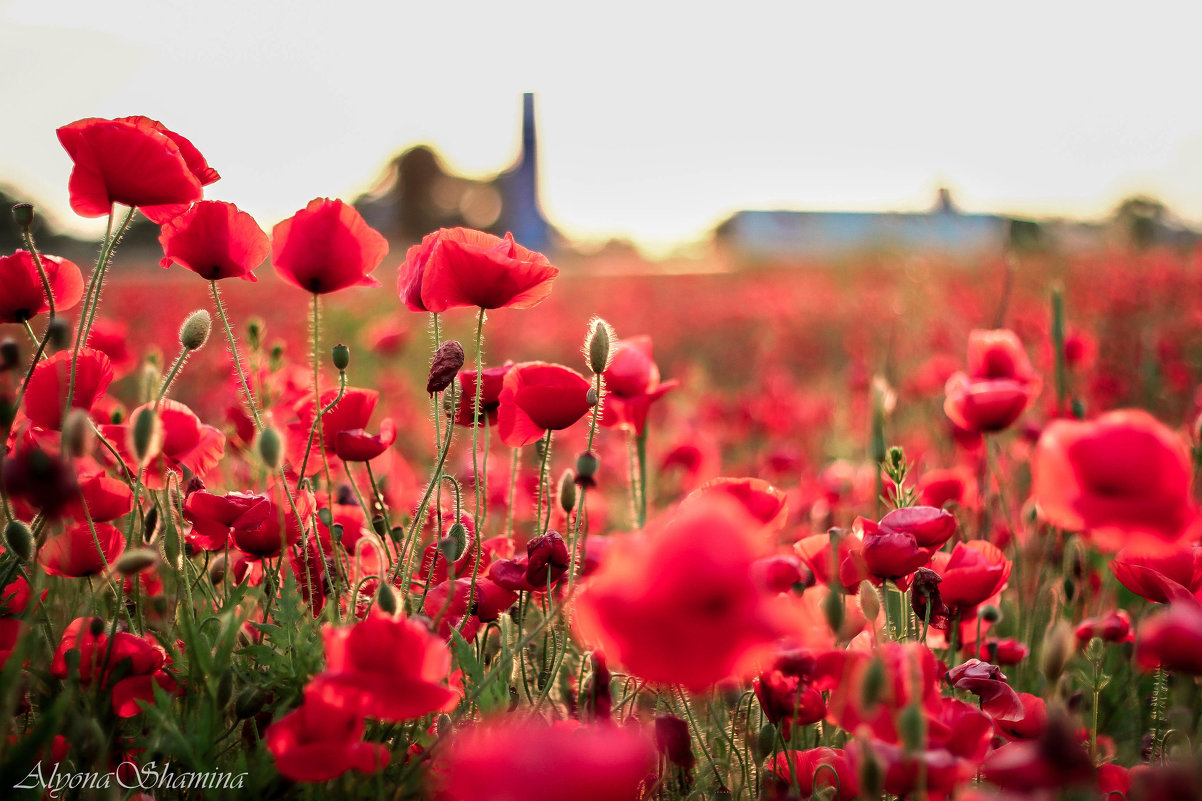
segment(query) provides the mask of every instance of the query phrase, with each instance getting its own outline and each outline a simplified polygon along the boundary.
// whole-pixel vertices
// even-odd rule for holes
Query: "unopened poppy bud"
[[[453,723],[451,717],[445,713],[440,713],[435,720],[435,727],[437,734],[440,738],[445,737],[451,734],[453,730]]]
[[[27,229],[32,226],[35,216],[34,205],[27,203],[19,203],[12,206],[12,211],[15,223],[21,229]]]
[[[595,387],[590,387],[586,394],[586,402],[589,406],[594,407],[596,406],[599,400],[599,395]]]
[[[227,568],[227,556],[223,553],[218,553],[213,558],[209,566],[208,573],[211,584],[215,587],[220,586],[225,577]]]
[[[144,520],[143,529],[143,541],[148,545],[152,544],[159,533],[160,527],[160,516],[157,506],[152,506],[148,511]]]
[[[585,348],[589,366],[593,374],[601,374],[608,368],[612,354],[612,327],[603,319],[596,317],[591,322]]]
[[[333,522],[333,513],[329,507],[323,507],[318,510],[317,515],[319,521],[327,527],[331,526]]]
[[[279,365],[282,361],[286,350],[285,346],[282,342],[273,345],[270,355],[273,365]]]
[[[72,331],[70,323],[64,317],[56,317],[48,323],[45,335],[51,347],[56,351],[62,350],[71,344],[71,335]]]
[[[457,562],[467,548],[468,531],[462,522],[457,522],[451,526],[446,535],[439,543],[439,551],[449,563]]]
[[[448,387],[455,378],[464,363],[464,351],[461,344],[455,340],[447,340],[440,345],[433,358],[428,376],[427,393],[432,394],[442,391]]]
[[[268,699],[268,694],[258,687],[247,687],[238,693],[235,699],[234,706],[235,713],[238,719],[246,719],[254,716],[262,709]]]
[[[842,629],[845,618],[845,612],[843,604],[843,600],[840,593],[832,591],[826,597],[823,601],[823,611],[830,630],[837,635]]]
[[[576,493],[575,476],[571,469],[566,469],[562,475],[559,484],[559,500],[561,508],[565,513],[570,513],[576,505]]]
[[[1068,660],[1073,653],[1075,640],[1072,628],[1065,621],[1061,620],[1050,628],[1043,643],[1041,668],[1044,674],[1051,681],[1056,681],[1062,674]]]
[[[64,452],[70,457],[79,458],[87,455],[90,451],[93,438],[93,432],[87,412],[79,408],[73,408],[68,414],[62,429],[62,443]]]
[[[203,309],[198,309],[190,314],[183,323],[179,331],[179,341],[182,347],[190,351],[197,351],[205,345],[211,332],[212,322],[209,312]]]
[[[660,715],[655,718],[655,736],[657,748],[670,762],[681,767],[690,768],[696,764],[696,758],[692,751],[692,745],[687,723],[682,719],[673,715]]]
[[[860,689],[862,707],[866,710],[870,710],[876,706],[880,699],[886,684],[886,671],[882,659],[873,657],[864,675]]]
[[[258,350],[261,345],[263,335],[265,331],[265,324],[259,317],[252,317],[247,323],[247,338],[248,344],[251,350]]]
[[[332,352],[332,360],[335,367],[340,371],[344,371],[348,368],[350,356],[349,348],[345,345],[340,343],[334,346]]]
[[[926,721],[925,714],[921,706],[915,702],[906,706],[900,713],[898,721],[898,728],[907,750],[912,753],[923,751],[926,739]]]
[[[11,370],[15,368],[19,363],[20,359],[20,349],[18,343],[14,340],[10,338],[6,338],[0,344],[0,372]]]
[[[344,528],[342,524],[337,523],[330,527],[330,533],[332,541],[336,543],[341,543],[344,533]],[[379,526],[376,525],[376,520],[380,520],[377,518],[373,520],[373,528],[379,532]]]
[[[753,747],[756,758],[761,761],[765,759],[772,754],[776,746],[777,736],[777,730],[775,725],[769,722],[764,724],[760,729],[758,733]]]
[[[31,531],[25,523],[19,520],[13,519],[5,526],[4,536],[7,547],[20,561],[27,561],[31,559],[34,551],[34,543]]]
[[[575,471],[579,480],[591,480],[598,470],[600,462],[599,458],[591,450],[580,454],[577,458]]]
[[[381,583],[377,591],[376,598],[376,606],[383,612],[387,614],[392,615],[396,613],[398,607],[396,595],[392,587],[385,583]]]
[[[1073,417],[1077,420],[1084,420],[1086,416],[1086,407],[1084,402],[1079,398],[1073,398],[1070,403],[1070,410]]]
[[[982,621],[991,624],[995,624],[1001,621],[1003,616],[1001,610],[997,607],[993,605],[985,605],[979,610],[979,615]]]
[[[131,577],[157,564],[159,560],[158,554],[153,550],[146,548],[135,548],[124,552],[117,560],[114,567],[116,571],[127,577]]]
[[[859,785],[861,797],[873,799],[880,798],[882,792],[884,776],[883,765],[873,749],[866,742],[861,741],[863,746],[860,750],[857,762]]]
[[[860,584],[859,593],[860,605],[865,617],[869,621],[874,621],[879,614],[881,607],[881,599],[875,587],[867,580],[863,580]]]
[[[281,462],[283,443],[279,432],[274,428],[269,426],[264,428],[260,433],[258,438],[257,447],[260,457],[266,466],[272,469],[277,468]]]
[[[371,523],[372,529],[378,535],[382,536],[388,531],[387,520],[381,515],[375,515],[372,519]]]
[[[160,449],[163,435],[161,422],[153,407],[144,407],[135,414],[131,431],[133,451],[140,465],[145,466]]]

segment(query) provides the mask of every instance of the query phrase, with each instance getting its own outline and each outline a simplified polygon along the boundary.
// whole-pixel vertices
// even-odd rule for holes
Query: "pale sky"
[[[1127,193],[1152,192],[1192,223],[1202,222],[1201,4],[1189,2],[1102,3],[1034,2],[747,2],[716,4],[651,2],[371,2],[216,0],[0,0],[0,183],[22,187],[45,209],[84,233],[98,230],[70,214],[66,186],[71,164],[55,138],[56,127],[86,116],[150,115],[192,140],[223,177],[205,196],[235,202],[268,228],[319,195],[350,199],[376,182],[388,157],[413,144],[432,143],[452,169],[483,176],[507,168],[517,154],[520,92],[539,93],[543,205],[555,225],[578,238],[628,236],[656,250],[699,237],[738,208],[922,209],[946,183],[964,210],[1030,215],[1104,216]]]

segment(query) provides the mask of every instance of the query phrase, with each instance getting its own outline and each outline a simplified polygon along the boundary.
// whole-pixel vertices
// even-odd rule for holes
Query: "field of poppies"
[[[318,197],[268,232],[232,203],[205,198],[220,175],[188,139],[145,117],[79,120],[56,132],[74,165],[65,189],[76,214],[109,220],[95,264],[81,266],[38,249],[36,209],[23,203],[11,211],[26,248],[0,257],[0,499],[4,528],[0,575],[0,798],[333,798],[516,801],[675,799],[1202,800],[1202,516],[1194,474],[1202,460],[1202,283],[1198,254],[1156,250],[1069,254],[1023,251],[969,265],[910,255],[840,266],[629,273],[576,257],[558,265],[514,240],[467,229],[440,229],[401,253],[342,201]],[[161,269],[130,263],[118,243],[136,215],[161,226]]]

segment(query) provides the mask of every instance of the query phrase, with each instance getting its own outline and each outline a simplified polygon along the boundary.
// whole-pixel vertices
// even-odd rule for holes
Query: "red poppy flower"
[[[775,754],[764,766],[764,801],[783,801],[795,795],[794,788],[799,790],[803,798],[813,796],[815,792],[827,788],[838,788],[834,798],[844,801],[851,801],[858,796],[857,772],[850,758],[842,749],[819,747],[802,751],[785,751]]]
[[[1189,546],[1177,546],[1163,552],[1147,553],[1139,548],[1123,548],[1109,564],[1111,571],[1122,585],[1132,592],[1152,602],[1161,603],[1192,595],[1202,588],[1202,544]]]
[[[426,595],[423,612],[437,623],[438,637],[450,638],[452,629],[459,630],[464,637],[470,641],[477,634],[482,623],[495,621],[501,613],[511,608],[518,598],[517,592],[487,577],[478,577],[473,590],[471,578],[464,578],[443,581],[432,588]]]
[[[347,713],[322,701],[317,693],[307,689],[302,705],[270,725],[265,734],[265,741],[280,774],[295,781],[322,782],[336,778],[352,770],[369,775],[383,768],[389,763],[389,750],[384,744],[364,742],[365,721],[363,717]]]
[[[1149,671],[1157,667],[1202,676],[1202,605],[1193,599],[1169,604],[1163,611],[1149,618],[1140,625],[1136,644],[1135,661],[1143,669]]]
[[[752,565],[766,547],[759,523],[747,516],[739,505],[725,499],[715,498],[681,507],[669,520],[658,522],[643,533],[629,535],[609,545],[602,564],[576,602],[577,624],[586,641],[600,644],[605,652],[632,674],[653,682],[678,682],[695,691],[744,671],[765,645],[780,634],[780,623],[770,605],[772,597],[758,589]]]
[[[87,346],[96,349],[108,357],[114,370],[119,373],[134,365],[135,358],[130,352],[128,341],[128,326],[123,322],[100,317],[94,320],[92,328],[88,335]]]
[[[47,539],[38,552],[38,561],[47,574],[71,577],[82,577],[98,574],[104,570],[107,564],[111,565],[125,548],[125,537],[118,529],[107,523],[95,523],[95,529],[100,547],[99,551],[91,529],[87,522],[71,525],[63,532]]]
[[[206,200],[195,204],[191,208],[163,225],[159,238],[164,254],[159,264],[166,269],[175,262],[209,280],[216,280],[235,277],[253,282],[257,280],[252,271],[264,262],[271,252],[270,240],[251,216],[230,203]]]
[[[337,200],[316,198],[292,217],[277,224],[272,231],[272,254],[274,267],[285,280],[304,290],[317,294],[325,294],[353,286],[380,286],[379,282],[369,276],[388,252],[388,243],[380,233],[368,225],[354,207]]]
[[[770,721],[781,727],[782,735],[788,740],[792,724],[807,725],[823,719],[826,713],[826,705],[821,685],[815,685],[815,680],[820,678],[820,663],[816,655],[804,649],[798,649],[779,653],[767,669],[753,681],[753,689],[765,714]]]
[[[538,305],[550,294],[552,281],[559,273],[544,255],[527,249],[515,243],[510,233],[503,239],[487,233],[467,228],[439,229],[425,236],[421,243],[410,248],[398,273],[398,292],[408,308],[414,311],[442,312],[450,309],[466,307],[527,309]]]
[[[115,202],[140,209],[151,221],[161,224],[185,210],[188,204],[201,199],[204,187],[219,179],[219,174],[209,166],[191,142],[155,121],[145,117],[136,116],[110,120],[91,118],[80,120],[58,129],[58,138],[75,164],[69,180],[71,209],[82,216],[95,217],[107,215]]]
[[[1032,493],[1044,520],[1054,526],[1083,533],[1101,549],[1113,552],[1129,544],[1150,550],[1166,551],[1185,536],[1198,515],[1190,496],[1191,469],[1188,448],[1172,431],[1141,410],[1110,411],[1093,421],[1056,420],[1043,431],[1032,459]]]
[[[920,477],[916,485],[920,500],[926,506],[942,509],[949,504],[955,504],[966,509],[975,509],[977,505],[976,481],[970,470],[963,468],[953,468],[944,470],[928,470]]]
[[[819,584],[828,585],[837,580],[840,587],[846,592],[854,594],[859,593],[860,583],[870,576],[864,560],[862,540],[853,534],[846,534],[838,538],[837,555],[832,554],[831,542],[832,538],[830,534],[819,534],[803,538],[794,544],[794,548],[801,560],[810,568]]]
[[[651,404],[679,385],[678,381],[661,382],[659,369],[652,357],[652,342],[650,336],[638,336],[620,340],[614,347],[610,364],[604,373],[606,391],[605,402],[600,423],[608,427],[628,427],[641,434],[644,430]]]
[[[1022,714],[1012,719],[999,719],[995,721],[998,729],[1001,733],[1012,740],[1025,739],[1033,739],[1041,735],[1046,728],[1048,718],[1046,702],[1041,698],[1029,693],[1021,692],[1017,694],[1023,709]]]
[[[382,421],[379,435],[370,435],[365,431],[379,398],[379,393],[373,390],[348,388],[335,405],[323,415],[321,421],[322,441],[328,454],[337,456],[344,461],[354,462],[369,461],[384,452],[396,440],[396,429],[391,417]],[[301,413],[301,430],[306,439],[317,417],[316,406],[311,400]],[[332,389],[322,394],[321,409],[329,406],[338,395],[338,390]],[[321,460],[310,458],[310,465],[317,469],[321,468]]]
[[[268,557],[278,555],[282,547],[298,543],[315,504],[313,494],[307,490],[293,491],[289,500],[287,489],[277,482],[269,488],[266,495],[253,495],[248,501],[243,497],[236,497],[237,505],[247,504],[246,509],[231,525],[231,536],[237,548],[255,557]]]
[[[962,613],[980,604],[1002,590],[1010,576],[1012,564],[996,546],[986,540],[973,540],[968,542],[957,543],[951,553],[943,552],[935,554],[930,567],[943,578],[939,588],[944,603],[953,611]]]
[[[223,496],[201,490],[189,493],[183,508],[184,518],[194,524],[186,540],[195,548],[208,551],[221,550],[229,544],[232,527],[257,504],[271,502],[267,496],[238,492],[228,493]],[[278,552],[278,538],[275,547]]]
[[[973,330],[969,336],[967,370],[950,376],[946,386],[945,414],[960,428],[973,432],[1000,431],[1010,426],[1026,409],[1039,393],[1041,383],[1038,375],[1033,369],[1018,337],[1011,330]]]
[[[879,527],[885,530],[911,533],[919,547],[933,550],[942,547],[955,532],[957,519],[950,513],[942,509],[929,506],[913,506],[892,510],[879,521]]]
[[[537,441],[549,430],[561,430],[569,427],[579,420],[592,408],[588,401],[589,382],[578,373],[562,365],[539,362],[529,362],[516,365],[506,374],[499,399],[498,421],[502,440],[511,447],[520,447]]]
[[[445,644],[427,631],[420,622],[386,615],[377,610],[366,620],[348,627],[326,626],[323,630],[327,667],[310,683],[313,693],[325,702],[342,710],[359,716],[394,722],[415,718],[453,706],[457,699],[457,694],[442,683],[450,671],[451,655]]]
[[[50,672],[55,678],[64,679],[74,672],[85,687],[99,679],[101,688],[108,691],[114,712],[121,718],[131,717],[142,711],[137,701],[154,702],[154,684],[169,692],[175,692],[179,686],[166,670],[168,659],[166,652],[151,636],[140,637],[131,633],[120,631],[112,634],[106,633],[107,627],[100,618],[79,618],[68,624],[52,659]],[[77,667],[69,669],[67,655],[71,651],[80,655]],[[122,677],[114,682],[114,674]]]
[[[731,498],[740,504],[751,517],[761,522],[767,532],[777,532],[784,528],[788,517],[788,502],[786,494],[762,479],[748,477],[742,478],[718,477],[707,482],[684,498],[681,503],[685,505],[696,502],[713,495]]]
[[[213,426],[204,425],[190,408],[180,402],[167,398],[159,402],[157,414],[161,422],[163,435],[158,453],[153,455],[142,472],[143,484],[152,489],[163,489],[168,472],[182,473],[184,467],[201,478],[218,464],[225,452],[225,436]],[[132,423],[117,425],[112,423],[100,427],[105,437],[121,455],[131,470],[136,469],[137,460],[131,445]],[[133,410],[128,419],[133,421],[141,410],[153,407],[151,403]]]
[[[481,389],[480,410],[479,420],[481,425],[487,423],[493,426],[497,424],[500,397],[505,377],[514,366],[512,362],[508,362],[501,366],[488,368],[483,371],[483,385]],[[476,370],[459,370],[458,375],[460,396],[456,411],[455,423],[461,426],[472,427],[474,420],[474,401],[476,389]]]
[[[455,735],[448,750],[431,769],[436,783],[451,801],[561,801],[567,797],[577,801],[634,801],[640,797],[640,787],[656,764],[656,751],[651,739],[636,729],[611,726],[587,727],[565,721],[548,726],[529,722],[507,721],[480,724]]]
[[[1133,640],[1131,618],[1125,610],[1113,610],[1103,617],[1091,618],[1082,621],[1075,630],[1075,635],[1079,645],[1084,647],[1096,636],[1104,641],[1118,643]]]
[[[61,351],[43,361],[35,368],[27,390],[24,402],[24,413],[34,425],[49,430],[61,430],[70,384],[72,355],[70,351]],[[76,373],[75,389],[71,407],[88,410],[103,397],[114,376],[109,358],[99,351],[89,348],[81,348]]]
[[[44,287],[33,256],[27,251],[19,250],[11,255],[0,257],[0,286],[5,287],[0,299],[0,323],[23,323],[38,314],[48,310]],[[77,305],[83,294],[83,280],[79,267],[70,261],[53,255],[39,254],[58,313]]]
[[[929,551],[919,547],[914,535],[908,531],[882,527],[871,521],[862,518],[858,521],[863,530],[863,557],[869,573],[879,579],[889,579],[898,580],[916,571],[930,560]]]
[[[133,508],[133,497],[132,492],[126,483],[98,470],[79,474],[79,497],[68,503],[64,510],[64,515],[83,522],[89,515],[94,522],[106,522],[114,520],[128,513]],[[83,504],[86,503],[86,515]]]

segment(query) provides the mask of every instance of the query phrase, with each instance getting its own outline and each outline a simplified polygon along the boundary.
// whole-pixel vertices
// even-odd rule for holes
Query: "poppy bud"
[[[115,570],[125,576],[131,577],[156,564],[159,560],[158,554],[153,550],[146,548],[136,548],[125,552],[116,560]]]
[[[274,469],[278,467],[281,461],[282,451],[282,440],[278,431],[274,427],[264,427],[259,436],[257,446],[260,457],[267,467]]]
[[[341,371],[345,371],[349,365],[350,353],[348,347],[341,343],[333,347],[332,354],[332,360],[335,368]]]
[[[461,344],[455,340],[447,340],[440,345],[433,358],[429,373],[427,385],[427,393],[432,394],[440,392],[448,387],[455,378],[464,363],[464,352]]]
[[[132,448],[140,466],[144,466],[158,453],[161,447],[163,435],[162,425],[153,407],[148,406],[142,408],[135,414],[131,431]]]
[[[398,606],[396,595],[392,588],[387,584],[381,583],[377,591],[376,600],[377,607],[383,612],[389,615],[395,615]]]
[[[576,493],[575,476],[571,470],[567,469],[562,474],[559,485],[559,500],[561,508],[565,513],[570,513],[575,506],[576,502]]]
[[[673,764],[686,768],[692,768],[696,763],[696,758],[692,751],[692,745],[687,723],[682,719],[673,715],[660,715],[655,718],[655,737],[658,750]]]
[[[908,704],[901,712],[898,721],[898,728],[908,752],[915,753],[924,750],[926,735],[926,719],[922,707],[916,703]]]
[[[447,713],[440,713],[435,720],[435,729],[439,737],[445,737],[451,734],[453,730],[452,719]]]
[[[200,309],[191,313],[184,321],[179,331],[179,342],[184,349],[191,351],[197,351],[205,345],[210,335],[212,323],[211,316],[207,310]]]
[[[599,459],[595,453],[588,451],[580,454],[577,458],[576,467],[576,473],[578,481],[590,481],[597,471],[599,467]]]
[[[590,323],[590,330],[586,342],[586,353],[591,371],[595,374],[601,374],[608,368],[612,354],[612,328],[606,321],[596,316]]]
[[[446,535],[439,543],[439,551],[449,563],[454,563],[462,556],[467,546],[468,532],[463,523],[457,522],[451,526]]]
[[[99,638],[104,634],[105,626],[104,621],[100,618],[94,617],[89,620],[89,633],[94,638]]]
[[[336,543],[341,543],[344,533],[344,528],[342,524],[338,523],[330,527],[330,533],[332,541]],[[373,526],[378,532],[380,528],[374,525],[376,521],[373,519]]]
[[[591,387],[587,390],[586,397],[586,402],[591,407],[595,407],[598,403],[599,399],[599,395],[595,387]]]
[[[831,591],[823,601],[823,611],[829,627],[836,635],[841,631],[845,618],[845,611],[843,605],[843,601],[840,593],[836,591]]]
[[[884,778],[884,771],[880,760],[872,748],[865,743],[859,753],[858,766],[859,788],[863,797],[875,799],[881,797]]]
[[[27,561],[32,558],[34,542],[31,531],[25,523],[12,518],[5,527],[4,536],[8,549],[22,561]]]
[[[217,553],[213,558],[209,566],[208,573],[211,584],[215,587],[220,586],[226,574],[227,566],[227,556],[223,553]]]
[[[251,350],[258,350],[262,342],[262,337],[265,331],[265,325],[262,319],[253,316],[247,323],[247,336],[248,344]]]
[[[91,449],[92,439],[92,430],[89,416],[85,410],[78,408],[72,408],[68,414],[62,429],[62,444],[64,452],[70,457],[79,458],[88,455]]]
[[[387,530],[387,520],[381,515],[377,515],[372,518],[371,524],[372,530],[378,535],[383,536]],[[336,524],[336,528],[342,524]]]
[[[10,338],[6,338],[0,344],[0,372],[7,371],[15,368],[19,364],[20,358],[20,348],[16,341]]]
[[[32,226],[35,216],[34,208],[32,204],[26,203],[19,203],[12,206],[12,211],[15,223],[21,229],[28,229]]]
[[[1062,620],[1051,627],[1047,633],[1043,644],[1042,659],[1042,669],[1046,677],[1051,681],[1055,681],[1062,673],[1074,649],[1074,635],[1070,626]]]
[[[753,752],[757,759],[762,761],[772,754],[776,746],[777,732],[775,725],[771,723],[765,723],[760,729],[753,747]]]
[[[160,526],[160,518],[158,506],[152,506],[148,511],[144,520],[143,529],[143,541],[148,545],[152,544],[159,532]]]
[[[234,706],[235,712],[238,719],[244,719],[252,717],[260,711],[268,700],[268,695],[260,687],[246,687],[236,695]]]
[[[860,601],[860,605],[866,619],[873,622],[879,614],[881,607],[881,599],[875,588],[868,580],[863,580],[860,584],[859,597]]]
[[[64,317],[56,317],[48,323],[45,335],[49,342],[51,347],[56,350],[62,350],[71,344],[71,325]]]
[[[887,678],[884,663],[880,658],[873,657],[864,675],[861,686],[861,704],[864,710],[872,710],[879,701],[884,690]]]
[[[998,607],[991,605],[984,605],[979,612],[979,617],[985,622],[991,624],[995,624],[1001,621],[1003,616],[1001,611]]]

